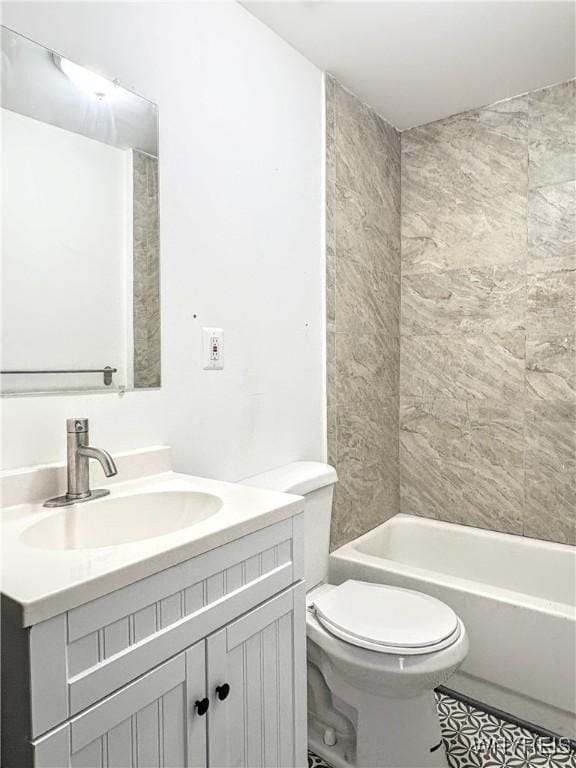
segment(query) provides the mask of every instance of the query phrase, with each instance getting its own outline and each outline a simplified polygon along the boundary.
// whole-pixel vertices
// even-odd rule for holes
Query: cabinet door
[[[33,744],[36,768],[169,768],[206,768],[206,716],[200,716],[194,706],[196,701],[204,698],[206,690],[205,667],[205,643],[202,641],[78,716],[65,726]]]
[[[208,716],[209,768],[293,768],[306,765],[306,728],[305,591],[302,583],[266,602],[207,639],[208,666],[208,695],[211,701]]]

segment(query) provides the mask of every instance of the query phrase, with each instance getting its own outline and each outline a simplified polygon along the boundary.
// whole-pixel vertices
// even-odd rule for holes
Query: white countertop
[[[108,499],[132,494],[168,491],[198,491],[219,496],[224,505],[217,513],[187,528],[153,538],[122,544],[89,549],[48,549],[32,546],[21,539],[24,531],[39,521],[63,510],[43,508],[41,501],[3,508],[0,513],[2,569],[2,593],[21,606],[23,627],[34,624],[188,559],[303,511],[305,502],[302,497],[170,472],[160,474],[109,486],[111,493]],[[99,503],[93,500],[75,508]]]

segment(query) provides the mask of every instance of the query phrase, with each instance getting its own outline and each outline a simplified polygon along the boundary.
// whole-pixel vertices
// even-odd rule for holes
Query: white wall
[[[92,419],[93,443],[117,451],[163,442],[173,444],[177,469],[231,480],[291,460],[324,457],[322,258],[323,205],[322,196],[322,76],[318,70],[235,3],[6,3],[2,23],[84,64],[90,65],[159,104],[160,116],[163,348],[163,388],[156,392],[129,393],[121,399],[114,395],[33,397],[4,400],[4,467],[64,458],[64,417],[84,414]],[[221,372],[201,372],[200,326],[223,326],[226,334],[226,369]]]
[[[131,202],[128,195],[132,187],[131,153],[2,108],[2,288],[1,293],[2,333],[2,369],[34,369],[101,368],[107,365],[118,369],[114,382],[126,384],[126,349],[127,319],[133,308],[127,306],[127,271],[131,261]],[[16,390],[70,385],[70,376],[12,377],[3,383],[15,386]],[[92,375],[76,376],[75,386],[86,388],[103,385]]]

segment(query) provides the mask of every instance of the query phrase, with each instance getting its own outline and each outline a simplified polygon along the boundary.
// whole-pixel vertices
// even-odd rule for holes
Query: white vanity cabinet
[[[198,716],[195,702],[205,694],[205,648],[202,642],[166,662],[36,742],[34,746],[34,765],[38,768],[98,768],[105,766],[117,768],[163,766],[186,766],[201,768],[207,765],[206,738],[206,718]]]
[[[27,722],[7,723],[12,732],[2,764],[6,768],[80,768],[176,766],[195,768],[306,766],[305,590],[303,580],[303,515],[299,514],[205,553],[39,623],[15,635],[13,629],[8,632],[8,647],[3,650],[5,664],[13,648],[14,664],[6,682],[3,705],[11,707],[10,695],[17,696],[16,677],[28,682]]]
[[[304,584],[300,583],[208,638],[207,643],[208,691],[228,694],[222,702],[218,696],[210,706],[208,735],[210,766],[244,768],[282,766],[289,768],[306,765],[306,683],[305,648],[306,638],[305,615],[301,608],[305,598]],[[222,692],[222,680],[230,687]]]

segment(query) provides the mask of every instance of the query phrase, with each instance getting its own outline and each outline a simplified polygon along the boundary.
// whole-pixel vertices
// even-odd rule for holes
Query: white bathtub
[[[461,669],[447,684],[450,688],[486,704],[564,736],[576,738],[576,547],[557,544],[400,514],[361,537],[333,552],[330,557],[329,580],[335,584],[352,578],[412,588],[435,596],[450,605],[463,620],[470,636],[470,654]]]

